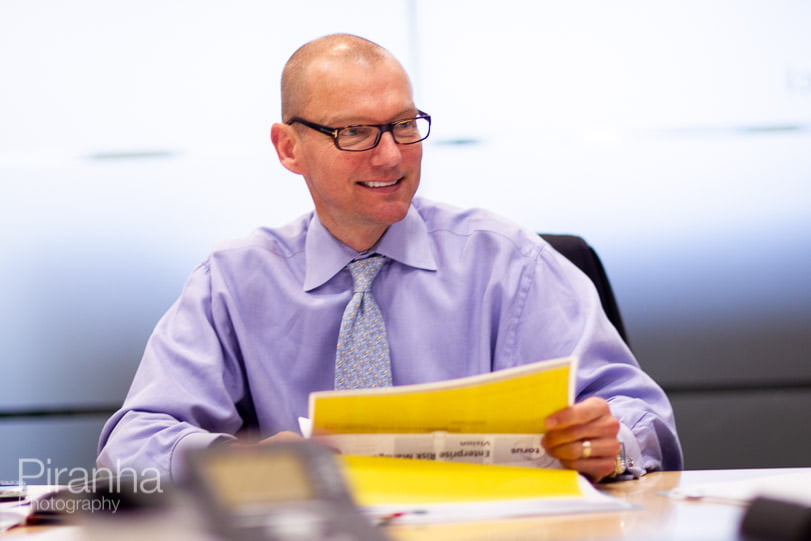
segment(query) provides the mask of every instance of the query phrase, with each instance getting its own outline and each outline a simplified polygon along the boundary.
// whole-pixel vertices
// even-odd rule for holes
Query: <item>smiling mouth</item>
[[[403,180],[403,176],[399,178],[391,181],[378,181],[360,182],[361,185],[370,188],[383,188],[393,186]]]

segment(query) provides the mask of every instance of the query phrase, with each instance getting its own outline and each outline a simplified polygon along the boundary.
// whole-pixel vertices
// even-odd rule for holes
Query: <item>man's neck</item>
[[[329,233],[339,241],[351,248],[359,253],[367,252],[376,245],[388,228],[388,226],[362,229],[333,227],[322,222],[322,223]]]

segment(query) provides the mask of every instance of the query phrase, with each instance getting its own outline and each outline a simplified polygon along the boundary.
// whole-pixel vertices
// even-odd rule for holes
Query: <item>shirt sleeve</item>
[[[141,362],[122,408],[111,417],[102,430],[99,445],[98,465],[117,471],[142,472],[148,468],[178,479],[183,473],[186,449],[209,446],[217,440],[230,439],[244,424],[239,406],[250,400],[240,363],[239,349],[232,337],[226,301],[212,301],[209,268],[204,264],[197,268],[186,284],[180,298],[160,320],[148,342]]]
[[[516,330],[512,364],[517,364],[570,355],[577,357],[579,361],[576,383],[576,402],[594,396],[607,400],[613,414],[622,424],[619,437],[625,443],[627,455],[634,465],[631,471],[637,476],[650,471],[683,469],[683,460],[670,402],[661,387],[643,371],[627,345],[605,315],[596,289],[590,279],[570,262],[544,243],[534,259],[524,270],[520,291],[526,291],[518,299],[513,324]]]

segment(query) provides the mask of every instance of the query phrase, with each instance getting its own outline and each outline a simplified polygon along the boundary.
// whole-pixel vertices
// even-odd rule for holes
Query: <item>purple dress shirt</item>
[[[113,468],[155,468],[174,477],[182,474],[184,450],[235,437],[240,430],[251,427],[264,437],[283,430],[298,431],[297,417],[307,417],[308,393],[333,388],[335,354],[341,316],[352,294],[352,278],[345,265],[359,254],[335,239],[312,213],[282,228],[257,230],[247,238],[227,243],[212,253],[190,276],[179,299],[156,325],[123,406],[104,426],[99,445],[98,465]],[[550,358],[572,355],[579,357],[576,391],[578,401],[590,396],[604,397],[622,424],[620,436],[635,464],[635,474],[657,469],[681,469],[682,459],[670,405],[662,389],[642,371],[603,311],[591,280],[538,236],[481,210],[463,211],[416,197],[406,218],[390,227],[373,250],[390,258],[374,281],[372,292],[384,316],[390,347],[394,385],[429,382],[478,374]]]

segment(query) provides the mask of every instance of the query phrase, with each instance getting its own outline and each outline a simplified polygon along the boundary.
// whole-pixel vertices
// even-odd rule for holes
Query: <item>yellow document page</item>
[[[583,496],[578,473],[572,470],[559,470],[416,460],[384,457],[342,456],[341,460],[345,465],[349,482],[358,504],[365,506],[400,504],[406,505],[468,502],[515,499],[556,498],[577,497]]]
[[[530,364],[480,375],[434,383],[369,389],[314,392],[310,396],[310,415],[313,435],[329,434],[418,433],[434,432],[506,434],[539,434],[544,432],[544,422],[547,416],[571,404],[573,400],[576,358],[568,357]]]
[[[476,464],[441,462],[385,457],[344,455],[340,457],[348,483],[356,501],[368,516],[380,524],[405,523],[414,524],[492,520],[510,517],[613,511],[631,508],[631,504],[599,492],[584,478],[574,471]]]

